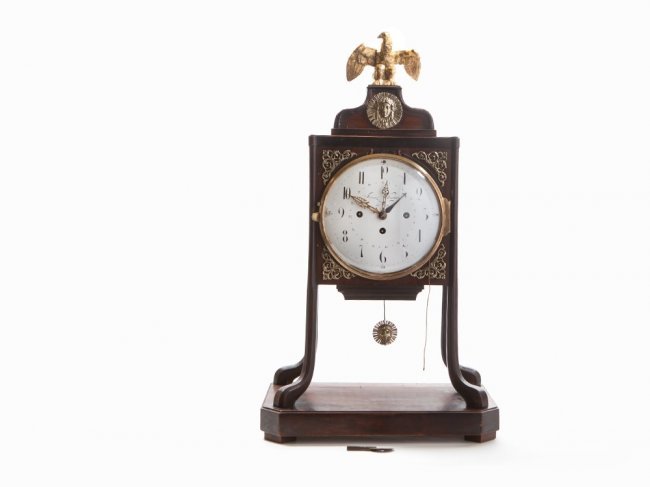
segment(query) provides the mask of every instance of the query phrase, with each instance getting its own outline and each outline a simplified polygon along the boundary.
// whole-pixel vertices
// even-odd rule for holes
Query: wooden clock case
[[[494,439],[499,426],[499,410],[481,384],[481,376],[477,371],[459,364],[458,351],[457,216],[459,139],[455,137],[436,137],[432,116],[427,111],[408,107],[403,101],[400,87],[370,85],[364,105],[339,112],[330,136],[310,135],[310,214],[305,353],[298,363],[278,369],[261,408],[261,428],[267,440],[278,442],[292,441],[299,438],[362,437],[427,437],[458,436],[470,441],[482,442]],[[372,280],[357,276],[340,266],[324,245],[316,217],[323,191],[330,178],[356,158],[375,153],[395,154],[412,160],[432,176],[445,198],[450,201],[450,231],[445,237],[429,262],[405,277],[384,281]],[[315,363],[317,336],[317,294],[319,285],[335,285],[347,300],[413,300],[427,284],[442,285],[441,353],[452,384],[311,384]],[[374,96],[382,92],[394,95],[402,104],[403,112],[400,122],[393,128],[379,129],[372,125],[366,113],[367,105]]]

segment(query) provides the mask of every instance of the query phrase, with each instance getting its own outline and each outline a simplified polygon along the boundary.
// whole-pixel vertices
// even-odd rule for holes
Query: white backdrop
[[[193,485],[298,484],[293,475],[314,485],[384,485],[425,483],[545,485],[551,482],[638,485],[648,481],[647,353],[650,319],[650,152],[647,141],[650,126],[649,5],[645,2],[302,2],[111,2],[3,2],[0,8],[0,484],[8,486]],[[328,134],[337,111],[362,103],[371,72],[348,84],[344,76],[346,58],[360,42],[379,46],[378,33],[392,32],[396,49],[418,49],[424,62],[418,83],[398,72],[407,104],[432,112],[439,135],[461,137],[460,202],[460,296],[461,362],[480,370],[488,389],[501,408],[501,428],[496,441],[481,445],[444,441],[380,442],[397,450],[386,456],[345,452],[346,442],[303,442],[289,447],[263,442],[258,411],[274,370],[302,356],[307,246],[308,134]],[[388,303],[388,317],[400,326],[399,340],[389,348],[375,345],[370,329],[381,316],[381,303],[347,302],[330,287],[321,289],[320,338],[315,381],[445,381],[438,353],[439,288],[432,289],[427,371],[421,370],[426,293],[414,303]]]

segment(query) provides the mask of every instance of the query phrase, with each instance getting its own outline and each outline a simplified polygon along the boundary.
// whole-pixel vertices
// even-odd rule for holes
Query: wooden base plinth
[[[302,438],[366,437],[461,437],[468,441],[483,442],[495,439],[499,424],[499,409],[490,397],[488,409],[467,409],[464,401],[451,385],[441,384],[390,384],[312,383],[307,390],[297,401],[294,409],[274,408],[273,401],[275,393],[280,386],[270,386],[261,409],[261,428],[267,440],[280,443]]]

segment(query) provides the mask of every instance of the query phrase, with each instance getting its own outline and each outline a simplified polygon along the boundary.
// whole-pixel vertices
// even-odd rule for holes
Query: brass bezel
[[[324,189],[319,203],[318,216],[318,221],[322,238],[328,251],[337,262],[341,266],[355,275],[373,280],[390,280],[404,277],[417,270],[431,259],[441,244],[443,237],[450,232],[450,212],[451,202],[442,196],[441,191],[432,176],[418,163],[405,157],[393,154],[383,153],[374,153],[357,158],[345,163],[328,182]],[[421,259],[411,266],[402,270],[388,273],[368,272],[345,263],[334,250],[324,228],[324,220],[322,212],[324,211],[324,203],[330,189],[343,172],[367,159],[390,159],[407,164],[424,176],[427,181],[434,190],[440,207],[441,217],[437,237],[430,251]]]

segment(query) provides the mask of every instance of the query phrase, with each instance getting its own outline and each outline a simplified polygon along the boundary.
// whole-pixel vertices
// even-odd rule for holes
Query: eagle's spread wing
[[[402,51],[398,51],[395,55],[395,62],[398,64],[403,64],[406,71],[413,79],[417,80],[419,76],[421,64],[419,55],[413,50],[404,50]]]
[[[353,52],[348,59],[346,73],[348,82],[352,80],[361,74],[366,65],[375,66],[375,62],[377,51],[373,49],[360,44]]]

